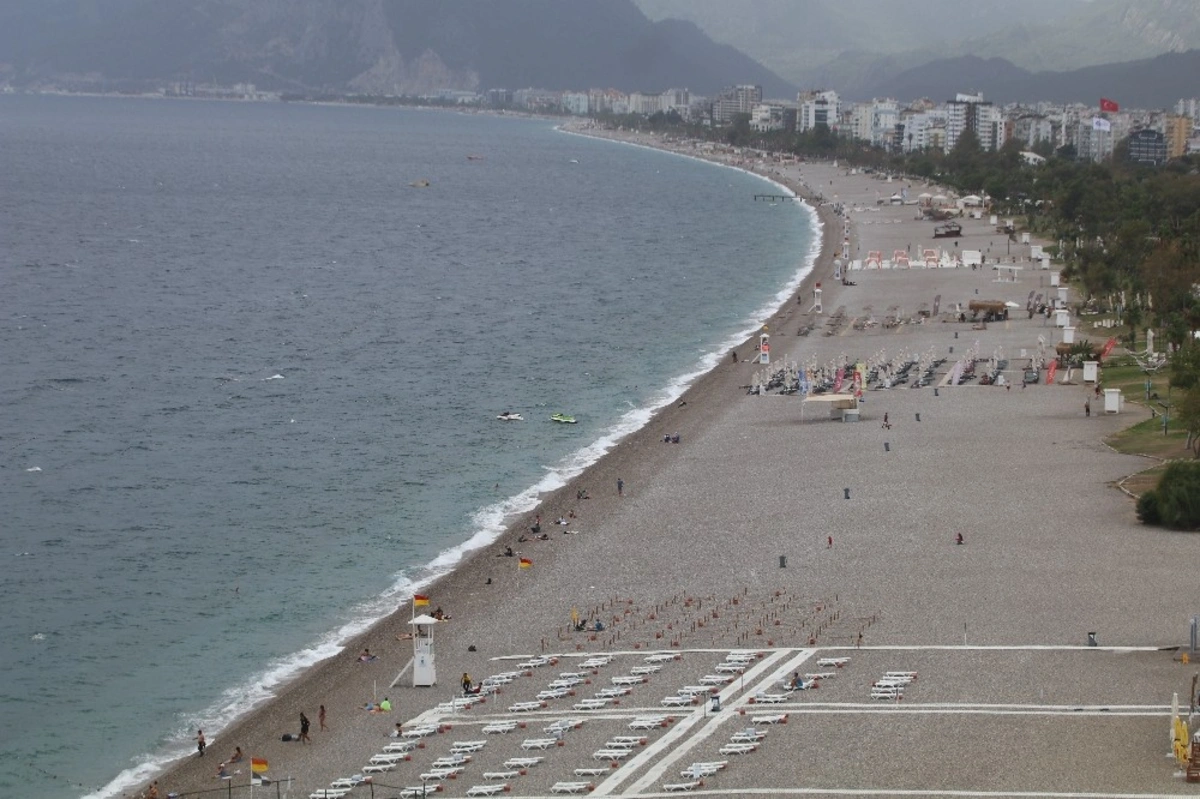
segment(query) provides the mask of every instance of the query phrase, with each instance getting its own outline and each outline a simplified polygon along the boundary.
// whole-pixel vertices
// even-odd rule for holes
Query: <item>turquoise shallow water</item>
[[[0,498],[2,533],[0,688],[0,790],[36,798],[118,792],[139,777],[137,770],[187,750],[196,725],[213,731],[269,694],[272,685],[323,656],[499,530],[505,519],[595,459],[749,332],[797,278],[814,242],[810,215],[802,208],[752,203],[761,179],[676,156],[564,134],[545,121],[386,109],[15,96],[0,98],[0,273],[4,289],[0,307]],[[576,426],[553,425],[547,417],[559,409],[579,416]],[[498,423],[497,412],[522,411],[525,423]]]

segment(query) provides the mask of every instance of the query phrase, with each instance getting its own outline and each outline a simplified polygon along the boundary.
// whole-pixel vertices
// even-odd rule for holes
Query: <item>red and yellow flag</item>
[[[428,596],[418,594],[414,594],[413,599],[413,606],[427,606],[430,604],[430,600]]]
[[[251,771],[256,774],[260,774],[268,770],[268,763],[267,759],[251,758]]]
[[[519,568],[525,569],[531,568],[533,564],[531,560],[523,557],[519,558]]]

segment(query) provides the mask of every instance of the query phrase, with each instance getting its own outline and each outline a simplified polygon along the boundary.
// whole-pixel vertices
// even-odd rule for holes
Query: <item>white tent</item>
[[[434,624],[440,623],[438,619],[427,614],[423,614],[415,617],[409,622],[410,626]]]

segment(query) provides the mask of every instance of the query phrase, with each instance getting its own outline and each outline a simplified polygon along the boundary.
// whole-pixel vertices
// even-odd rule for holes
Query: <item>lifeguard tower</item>
[[[759,360],[760,364],[770,364],[770,354],[769,335],[765,326],[759,335]]]
[[[413,663],[413,687],[431,687],[437,684],[433,628],[440,621],[427,613],[412,618],[409,625],[413,627],[413,644],[414,648]]]

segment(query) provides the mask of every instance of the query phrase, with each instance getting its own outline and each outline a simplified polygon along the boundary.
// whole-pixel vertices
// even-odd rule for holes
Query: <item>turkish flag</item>
[[[1119,104],[1116,102],[1106,98],[1101,98],[1100,103],[1100,112],[1112,112],[1114,113],[1119,112]]]

